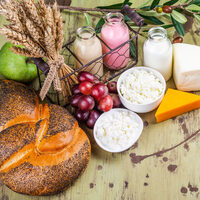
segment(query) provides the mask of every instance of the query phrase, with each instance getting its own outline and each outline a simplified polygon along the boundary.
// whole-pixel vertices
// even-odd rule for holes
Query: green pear
[[[30,58],[16,54],[11,50],[12,44],[9,42],[8,42],[1,48],[0,53],[0,72],[5,78],[21,82],[29,82],[36,78],[37,76],[37,70],[36,65],[30,62]]]

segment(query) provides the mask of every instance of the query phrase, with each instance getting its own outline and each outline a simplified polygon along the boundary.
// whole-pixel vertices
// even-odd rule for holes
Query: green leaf
[[[173,10],[171,14],[173,18],[177,21],[182,24],[185,24],[187,22],[187,18],[182,14],[175,10]]]
[[[166,29],[173,27],[174,27],[174,24],[170,24],[166,25],[164,25],[160,26]]]
[[[121,9],[124,5],[128,4],[127,5],[131,6],[132,4],[132,3],[128,1],[130,0],[126,0],[122,3],[120,3],[107,6],[99,6],[96,8],[105,9]]]
[[[90,26],[91,24],[91,19],[88,13],[84,13],[85,19],[85,26]]]
[[[177,21],[176,22],[176,18],[175,20],[171,14],[171,18],[177,32],[182,36],[184,36],[184,29],[182,24]]]
[[[115,4],[107,6],[99,6],[96,8],[105,9],[121,9],[123,5],[123,3],[117,3],[119,4]]]
[[[152,5],[151,3],[150,9],[153,9],[154,8],[159,4],[160,0],[153,0]]]
[[[105,22],[104,18],[101,18],[98,22],[95,29],[96,31],[96,33],[100,33],[101,31],[101,29]]]
[[[166,13],[162,16],[164,17],[168,20],[170,20],[171,22],[171,17],[169,13]]]
[[[138,7],[138,8],[142,9],[142,8],[147,6],[152,0],[146,0],[143,4]]]
[[[150,10],[150,6],[145,6],[139,9],[143,10]]]
[[[190,5],[193,4],[200,6],[200,0],[194,0],[189,3]]]
[[[167,2],[162,5],[172,5],[179,1],[180,0],[171,0]]]
[[[189,10],[196,11],[200,11],[200,6],[199,6],[195,4],[191,4],[187,7],[185,7]]]
[[[155,17],[151,16],[147,16],[141,15],[143,18],[152,22],[153,22],[153,24],[159,25],[164,24],[164,23]]]
[[[148,32],[150,30],[143,30],[143,32]]]
[[[185,3],[189,0],[180,0],[180,3]]]
[[[183,11],[183,10],[184,9],[180,8],[176,7],[178,8],[173,9],[180,13],[184,12]]]
[[[144,16],[158,16],[159,15],[156,11],[152,10],[148,11],[139,10],[136,12]]]
[[[195,14],[194,15],[194,16],[199,25],[200,25],[200,16]]]
[[[130,41],[130,55],[135,58],[136,56],[136,48],[134,43],[132,42],[134,41]]]
[[[122,8],[124,5],[128,5],[131,6],[132,4],[133,3],[129,2],[131,0],[124,0]]]
[[[123,4],[125,5],[131,2],[128,1],[130,0],[124,0]]]

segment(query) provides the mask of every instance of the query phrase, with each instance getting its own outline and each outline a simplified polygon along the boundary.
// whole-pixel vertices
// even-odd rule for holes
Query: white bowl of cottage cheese
[[[95,124],[93,131],[94,137],[96,142],[100,147],[106,151],[114,153],[117,153],[122,152],[130,148],[139,138],[142,132],[143,128],[143,122],[141,118],[135,113],[131,111],[126,109],[116,108],[102,114],[98,119]]]
[[[127,108],[135,112],[140,113],[144,113],[149,112],[153,110],[158,107],[158,106],[161,102],[164,96],[166,88],[166,83],[164,78],[161,73],[151,68],[147,67],[134,67],[130,69],[121,74],[118,80],[117,84],[117,88],[120,99],[123,105]]]

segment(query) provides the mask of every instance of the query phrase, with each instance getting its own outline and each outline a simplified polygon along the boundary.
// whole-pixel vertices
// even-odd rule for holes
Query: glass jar
[[[148,33],[148,37],[144,44],[143,48],[143,52],[144,66],[150,67],[155,69],[159,71],[164,77],[166,81],[169,80],[172,74],[172,45],[170,41],[167,36],[167,32],[164,28],[160,27],[155,27],[150,29]]]
[[[95,59],[101,56],[102,56],[102,48],[101,43],[97,37],[96,36],[95,30],[91,27],[87,26],[83,27],[80,27],[77,31],[77,35],[76,39],[74,43],[74,52],[75,54],[81,62],[85,65]],[[87,71],[91,73],[100,77],[103,76],[103,62],[101,58],[100,60],[99,60],[85,68],[82,69],[85,71]],[[82,67],[82,66],[76,59],[76,68],[78,68]]]
[[[127,26],[124,22],[124,18],[122,14],[118,12],[114,13],[108,13],[105,17],[105,23],[102,28],[101,33],[101,37],[104,42],[112,49],[113,49],[124,43],[129,40],[130,36],[129,35],[129,30]],[[129,53],[129,42],[126,44],[104,57],[104,65],[111,69],[116,70],[123,68],[128,64],[130,51]],[[110,50],[107,46],[102,43],[103,50],[103,54],[107,54]]]

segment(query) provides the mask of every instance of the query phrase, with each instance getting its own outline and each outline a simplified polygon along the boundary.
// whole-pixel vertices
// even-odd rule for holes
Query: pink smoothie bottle
[[[105,45],[102,41],[103,54],[109,53],[108,52],[112,49],[113,49],[117,48],[116,50],[113,51],[104,57],[104,65],[110,69],[117,70],[118,70],[125,67],[128,63],[130,55],[129,48],[129,42],[118,48],[118,47],[120,45],[126,42],[130,38],[129,34],[129,30],[127,26],[124,22],[124,18],[122,14],[118,12],[114,13],[108,13],[105,17],[105,21],[106,21],[102,28],[101,33],[101,39],[107,44]],[[111,49],[107,48],[110,47]]]

